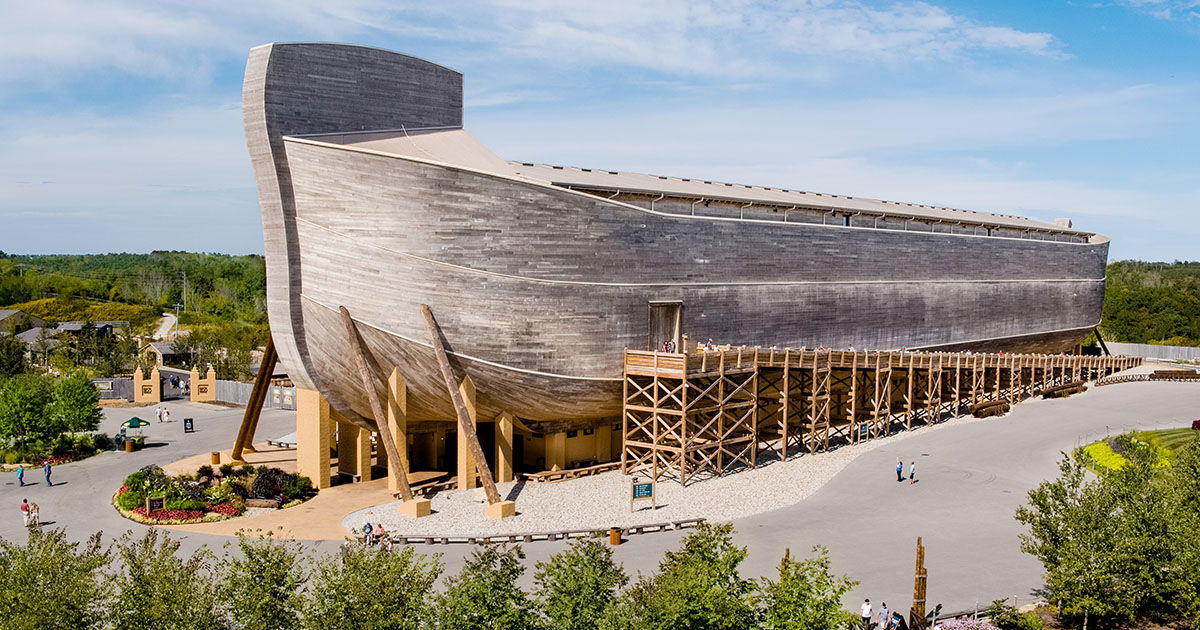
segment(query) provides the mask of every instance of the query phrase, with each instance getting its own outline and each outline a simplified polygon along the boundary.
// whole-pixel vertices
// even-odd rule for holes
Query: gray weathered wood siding
[[[712,337],[722,343],[877,348],[971,345],[1057,351],[1068,348],[1096,323],[1102,298],[1106,243],[1067,243],[664,215],[555,188],[319,142],[289,140],[286,145],[296,193],[297,233],[306,262],[302,265],[306,320],[345,304],[356,318],[399,340],[380,353],[409,370],[410,387],[429,373],[428,401],[416,394],[418,415],[448,412],[428,350],[418,303],[430,303],[466,371],[476,378],[478,389],[489,411],[507,409],[532,420],[554,420],[572,414],[611,415],[620,402],[611,383],[620,377],[622,348],[646,346],[648,300],[681,300],[684,304],[683,328],[695,341]],[[307,323],[315,370],[332,379],[347,355],[333,328]],[[472,358],[487,362],[494,381],[480,384]]]
[[[456,71],[413,57],[368,47],[338,44],[276,43],[253,48],[249,54],[243,88],[243,112],[246,137],[262,208],[267,272],[267,295],[270,326],[282,361],[297,384],[313,388],[315,375],[307,374],[306,343],[299,300],[301,289],[299,269],[304,262],[295,231],[291,176],[283,148],[283,136],[288,135],[413,127],[462,126],[462,76]]]

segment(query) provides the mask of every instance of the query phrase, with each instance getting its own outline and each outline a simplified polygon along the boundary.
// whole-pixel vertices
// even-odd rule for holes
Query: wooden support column
[[[337,453],[338,461],[337,465],[339,473],[358,476],[361,481],[369,481],[371,477],[371,447],[370,432],[346,421],[335,411],[330,411],[337,424]]]
[[[476,474],[476,464],[471,445],[471,439],[467,432],[460,427],[457,436],[456,452],[457,472],[457,489],[468,489],[477,487]],[[473,434],[477,424],[477,417],[475,400],[476,390],[472,380],[467,375],[460,384],[459,392],[466,409]]]
[[[296,453],[298,473],[309,478],[317,489],[324,489],[331,486],[330,456],[333,421],[329,404],[316,390],[296,388],[296,435],[297,442]]]
[[[596,427],[594,431],[595,445],[595,458],[598,463],[603,463],[612,460],[612,452],[611,448],[612,434],[612,426],[606,423]]]
[[[389,470],[396,472],[391,477],[398,484],[402,501],[399,511],[403,514],[415,517],[430,515],[430,501],[426,499],[415,499],[406,475],[401,473],[403,468],[394,438],[391,432],[384,407],[384,402],[380,400],[371,371],[371,366],[364,343],[358,332],[355,322],[347,309],[343,305],[339,309],[349,345],[357,367],[363,392],[368,401],[378,429],[379,437],[390,464]]]
[[[487,463],[475,429],[474,405],[469,410],[464,402],[461,390],[455,387],[454,375],[449,363],[440,329],[429,306],[421,303],[420,307],[426,323],[427,330],[441,373],[457,415],[459,423],[460,442],[464,442],[469,450],[485,491],[489,504],[485,515],[492,518],[504,518],[516,515],[514,501],[502,501],[495,485],[491,470]],[[462,462],[464,458],[460,456],[458,469],[462,470]],[[460,486],[464,482],[460,476]],[[475,388],[471,385],[472,395]]]
[[[566,470],[566,432],[558,432],[545,435],[545,454],[546,468],[549,470]]]
[[[494,422],[495,428],[496,456],[496,481],[500,483],[513,481],[514,462],[513,457],[514,419],[512,414],[505,412],[497,416]],[[607,448],[608,434],[605,434]],[[605,428],[611,428],[606,423]]]
[[[394,492],[399,490],[399,480],[401,476],[407,477],[411,470],[411,463],[408,456],[407,406],[406,402],[407,392],[406,381],[398,369],[394,368],[388,378],[387,417],[387,423],[397,450],[400,462],[399,470],[393,470],[393,465],[389,459],[384,457],[388,465],[388,490]]]
[[[243,451],[254,452],[252,445],[265,399],[270,388],[270,380],[278,360],[278,355],[273,343],[273,338],[269,337],[254,385],[231,453],[231,458],[235,461],[241,461]]]

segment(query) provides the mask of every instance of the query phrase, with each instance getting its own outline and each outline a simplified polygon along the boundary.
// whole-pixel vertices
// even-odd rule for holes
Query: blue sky
[[[1045,220],[1070,216],[1078,227],[1112,236],[1111,259],[1200,260],[1200,107],[1200,0],[1075,0],[933,1],[803,0],[794,2],[499,0],[424,2],[369,0],[174,1],[51,0],[0,3],[0,251],[23,253],[183,250],[240,253],[262,251],[259,213],[241,128],[240,89],[246,50],[269,41],[342,41],[379,46],[431,59],[465,73],[467,129],[504,158],[757,184],[1019,214]]]

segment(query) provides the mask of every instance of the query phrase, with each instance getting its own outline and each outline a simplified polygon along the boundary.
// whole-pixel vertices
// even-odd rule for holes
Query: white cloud
[[[91,70],[114,69],[137,76],[206,79],[212,63],[239,59],[249,46],[271,39],[345,39],[368,33],[480,46],[492,57],[521,57],[556,66],[589,67],[621,66],[707,77],[769,76],[782,78],[822,75],[829,66],[853,62],[899,63],[914,60],[947,60],[978,54],[1005,52],[1039,56],[1059,55],[1060,45],[1052,35],[978,23],[922,1],[900,0],[884,6],[857,0],[809,0],[781,4],[744,0],[661,0],[655,3],[638,0],[507,0],[427,2],[288,0],[186,2],[174,0],[147,3],[124,0],[56,0],[52,2],[0,2],[0,78],[54,82]]]
[[[1115,4],[1132,8],[1148,14],[1159,19],[1200,19],[1200,0],[1115,0]]]

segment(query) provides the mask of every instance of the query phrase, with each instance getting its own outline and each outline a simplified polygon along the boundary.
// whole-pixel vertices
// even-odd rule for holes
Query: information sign
[[[146,508],[148,513],[165,509],[165,497],[147,497],[146,502]]]
[[[656,499],[655,495],[656,485],[653,479],[646,481],[642,481],[638,478],[634,477],[631,482],[630,493],[630,512],[634,511],[634,503],[637,501],[650,501],[652,506],[656,508]]]
[[[183,423],[185,433],[189,433],[194,432],[194,422],[193,418],[184,418]]]

